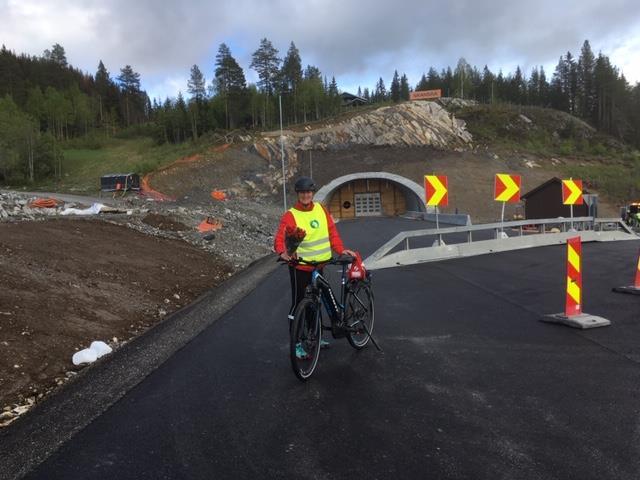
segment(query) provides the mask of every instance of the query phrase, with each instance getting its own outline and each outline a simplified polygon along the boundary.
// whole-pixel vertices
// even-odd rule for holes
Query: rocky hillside
[[[352,117],[345,121],[319,129],[300,132],[285,132],[285,142],[298,150],[324,150],[343,149],[358,145],[403,147],[416,146],[431,146],[438,149],[463,149],[471,144],[472,137],[465,127],[465,122],[458,119],[437,102],[409,102],[380,108],[373,111]],[[265,140],[270,143],[279,141],[279,131],[267,135]]]
[[[290,193],[294,178],[311,173],[320,185],[345,174],[364,171],[385,171],[402,175],[421,184],[424,173],[437,171],[448,175],[466,188],[456,188],[451,209],[471,213],[474,219],[495,219],[495,206],[490,200],[494,173],[500,171],[523,174],[523,192],[531,189],[553,176],[572,175],[584,179],[591,190],[601,194],[601,212],[617,212],[615,205],[606,206],[607,191],[600,192],[595,184],[589,182],[589,170],[611,164],[612,155],[619,155],[621,145],[600,134],[588,125],[564,113],[546,109],[505,106],[485,106],[462,100],[445,98],[435,102],[411,102],[347,113],[331,123],[299,125],[282,133],[285,158],[285,172]],[[157,188],[179,198],[206,199],[213,188],[226,189],[232,196],[247,197],[264,204],[278,205],[281,201],[282,170],[280,131],[261,134],[237,143],[218,155],[205,155],[201,161],[156,178]]]
[[[384,107],[354,115],[333,124],[326,124],[319,128],[314,128],[307,124],[301,131],[283,131],[283,146],[285,154],[285,173],[288,179],[298,174],[306,152],[314,151],[318,152],[341,151],[363,147],[379,147],[396,148],[427,147],[439,150],[460,152],[472,147],[472,136],[466,128],[465,121],[459,119],[445,108],[448,99],[441,102],[409,102]],[[248,185],[251,193],[260,195],[277,194],[282,181],[280,131],[266,132],[252,144],[245,148],[245,152],[258,155],[267,162],[267,170],[244,182],[244,191]],[[455,107],[470,106],[472,103],[456,100]]]

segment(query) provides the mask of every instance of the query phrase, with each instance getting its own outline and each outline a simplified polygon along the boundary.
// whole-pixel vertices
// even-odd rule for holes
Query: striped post
[[[616,287],[611,290],[618,293],[624,293],[629,294],[640,295],[640,253],[639,253],[637,262],[636,267],[635,279],[633,285]]]
[[[567,239],[567,276],[566,299],[565,314],[567,317],[582,314],[582,281],[581,256],[582,252],[581,245],[581,238],[580,236]]]
[[[577,236],[572,238],[567,239],[567,262],[566,285],[566,296],[565,311],[561,313],[546,315],[539,320],[546,322],[563,324],[571,327],[583,329],[601,327],[610,325],[610,321],[604,318],[586,313],[582,312],[582,258],[581,237]]]

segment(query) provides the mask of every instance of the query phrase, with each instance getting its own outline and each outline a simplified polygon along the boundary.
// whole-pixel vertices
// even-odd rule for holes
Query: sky
[[[381,76],[388,88],[395,69],[406,74],[413,87],[431,65],[438,69],[456,65],[460,57],[481,69],[487,64],[492,71],[513,72],[518,64],[527,76],[534,66],[542,65],[550,79],[559,57],[569,51],[577,58],[585,38],[589,40],[593,50],[608,55],[631,83],[640,82],[640,7],[637,0],[583,0],[579,1],[549,0],[528,1],[516,0],[452,0],[435,2],[430,0],[362,1],[338,0],[186,0],[180,1],[158,0],[0,0],[0,43],[17,53],[40,54],[56,42],[64,46],[69,64],[93,74],[100,59],[114,78],[127,63],[141,74],[142,86],[152,98],[175,97],[179,91],[185,92],[191,66],[197,63],[209,83],[213,75],[215,56],[220,43],[225,42],[242,67],[249,82],[255,82],[258,76],[249,68],[252,53],[257,49],[262,38],[269,38],[283,58],[292,40],[298,48],[304,65],[316,65],[327,77],[335,76],[340,90],[355,92],[359,86],[372,88]]]

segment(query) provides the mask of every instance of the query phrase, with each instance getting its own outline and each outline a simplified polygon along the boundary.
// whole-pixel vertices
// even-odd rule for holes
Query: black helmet
[[[295,187],[294,187],[296,192],[307,191],[311,191],[316,192],[316,187],[315,182],[310,177],[306,177],[302,176],[295,183]]]

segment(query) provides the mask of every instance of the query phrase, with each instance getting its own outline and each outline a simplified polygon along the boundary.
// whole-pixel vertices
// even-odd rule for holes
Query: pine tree
[[[187,83],[188,91],[192,98],[196,100],[196,102],[201,102],[206,96],[206,83],[205,78],[198,66],[194,64],[191,68],[190,73],[190,77]]]
[[[415,89],[416,91],[427,90],[428,88],[428,83],[427,78],[424,73],[423,73],[420,80],[419,81],[416,85]]]
[[[190,77],[187,83],[187,88],[191,98],[188,107],[189,114],[191,119],[191,126],[194,142],[198,137],[198,127],[200,123],[200,114],[202,103],[206,96],[206,81],[204,76],[198,66],[194,64],[190,71]]]
[[[536,67],[533,67],[528,81],[527,89],[527,93],[528,103],[531,105],[539,105],[540,100],[539,95],[539,73],[537,65]]]
[[[135,97],[137,97],[140,93],[140,74],[134,71],[130,65],[127,65],[121,69],[121,73],[117,78],[125,99],[126,124],[130,127],[131,119],[130,109]]]
[[[442,84],[442,80],[436,69],[434,67],[430,67],[427,74],[427,83],[426,88],[427,90],[434,89],[441,89],[443,88]]]
[[[577,65],[571,53],[567,52],[565,59],[565,69],[566,67],[565,76],[565,91],[568,96],[569,113],[576,115],[577,111],[578,70]]]
[[[579,115],[584,119],[590,121],[595,121],[595,102],[594,79],[595,58],[590,46],[589,41],[585,40],[582,47],[577,68],[577,99]]]
[[[516,71],[511,80],[511,96],[510,100],[517,104],[522,104],[526,96],[526,84],[525,79],[519,66],[517,66]]]
[[[232,55],[230,50],[226,44],[222,43],[219,48],[216,58],[216,65],[214,82],[217,94],[223,99],[225,107],[225,122],[226,128],[234,128],[236,118],[239,114],[241,106],[246,96],[246,81],[243,70]]]
[[[281,61],[278,55],[278,51],[267,38],[263,38],[258,49],[252,55],[252,60],[250,67],[258,73],[259,80],[257,83],[260,90],[265,96],[263,115],[263,125],[267,125],[269,98],[274,94],[275,89],[280,73],[279,68]]]
[[[552,78],[550,96],[551,106],[556,109],[568,112],[570,110],[569,103],[568,85],[569,83],[568,79],[569,75],[568,67],[566,62],[564,56],[560,56],[558,63],[556,67]]]
[[[64,48],[59,44],[55,43],[50,50],[45,50],[43,56],[47,60],[51,61],[61,67],[66,68],[68,65]]]
[[[399,76],[397,70],[395,70],[393,78],[391,84],[390,88],[390,92],[391,100],[395,103],[399,102],[400,100],[400,83]]]
[[[376,85],[374,96],[374,101],[377,102],[382,102],[386,101],[387,97],[387,94],[385,85],[383,80],[380,76],[379,80]]]
[[[283,92],[290,92],[292,95],[292,102],[287,102],[292,104],[294,122],[297,123],[298,95],[299,88],[303,75],[299,51],[292,41],[283,63],[281,73],[283,84]]]
[[[278,51],[268,39],[264,38],[260,41],[260,46],[252,55],[252,61],[249,67],[256,71],[259,77],[258,86],[261,90],[268,95],[273,95],[279,73],[279,68],[281,60],[278,56]]]
[[[483,70],[482,77],[480,85],[478,94],[480,101],[487,103],[493,104],[495,100],[495,76],[488,67],[489,66],[485,65]]]
[[[540,65],[539,76],[538,92],[539,100],[539,105],[546,107],[550,104],[549,92],[549,84],[546,77],[546,74],[543,67]]]
[[[400,80],[400,96],[401,100],[405,100],[405,101],[409,100],[410,94],[410,89],[408,79],[404,72]]]

